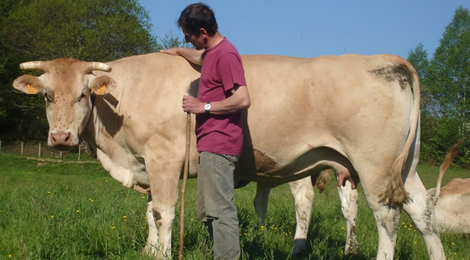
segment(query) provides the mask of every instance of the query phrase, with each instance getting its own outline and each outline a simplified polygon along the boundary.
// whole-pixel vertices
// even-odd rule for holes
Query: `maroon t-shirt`
[[[202,56],[203,63],[201,73],[197,98],[202,102],[208,102],[219,101],[225,99],[231,95],[231,90],[235,85],[246,86],[244,71],[240,55],[234,46],[225,37],[220,43],[204,52]],[[232,155],[240,155],[243,143],[243,136],[242,131],[243,123],[242,112],[235,113],[226,115],[200,114],[196,116],[196,127],[197,147],[199,152],[203,151],[221,154]]]

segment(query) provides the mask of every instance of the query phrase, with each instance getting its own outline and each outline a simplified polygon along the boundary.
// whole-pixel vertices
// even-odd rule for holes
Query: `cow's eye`
[[[47,105],[52,102],[52,98],[46,93],[45,95],[44,93],[44,97],[46,104]]]
[[[77,100],[77,102],[81,102],[85,97],[86,99],[86,95],[87,94],[83,93],[81,95]]]

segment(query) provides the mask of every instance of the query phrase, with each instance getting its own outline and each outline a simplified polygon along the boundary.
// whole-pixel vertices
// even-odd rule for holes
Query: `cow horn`
[[[110,72],[112,67],[104,63],[98,62],[89,62],[88,66],[89,70],[94,71],[92,70],[97,70],[101,71]]]
[[[19,65],[20,69],[25,70],[44,70],[45,66],[45,62],[43,61],[32,61],[28,62],[22,63]]]

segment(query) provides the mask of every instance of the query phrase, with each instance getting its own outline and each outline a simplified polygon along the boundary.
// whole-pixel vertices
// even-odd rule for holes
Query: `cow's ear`
[[[93,80],[93,82],[91,84],[91,90],[97,95],[103,95],[107,93],[111,90],[116,87],[116,85],[115,81],[111,78],[107,76],[100,76]]]
[[[41,80],[37,77],[30,75],[23,75],[19,77],[13,82],[13,87],[16,89],[21,91],[27,94],[36,94],[40,93],[43,89],[43,84]]]

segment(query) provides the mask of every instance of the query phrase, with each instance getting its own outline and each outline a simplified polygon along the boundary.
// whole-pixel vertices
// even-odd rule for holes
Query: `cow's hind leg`
[[[306,252],[307,238],[308,230],[311,218],[311,213],[314,197],[315,196],[310,176],[299,180],[288,183],[295,202],[296,218],[296,230],[294,238],[293,249],[293,255],[298,256],[302,255]]]
[[[381,200],[379,196],[380,191],[376,189],[377,181],[372,178],[370,179],[365,178],[361,180],[364,193],[368,204],[372,211],[375,218],[377,227],[379,240],[376,260],[389,260],[394,259],[394,251],[396,243],[400,215],[402,207],[391,207],[380,201]]]
[[[413,221],[416,227],[421,233],[426,244],[430,260],[446,259],[443,248],[435,222],[434,206],[432,204],[430,196],[428,196],[425,188],[416,172],[413,173],[409,175],[405,183],[405,188],[410,198],[410,202],[404,205],[404,209]]]
[[[356,232],[357,207],[358,205],[358,193],[357,189],[352,189],[350,181],[346,181],[344,186],[337,187],[341,203],[341,207],[343,215],[346,221],[347,229],[347,235],[345,248],[344,255],[354,254],[354,255],[358,254],[358,246]]]

